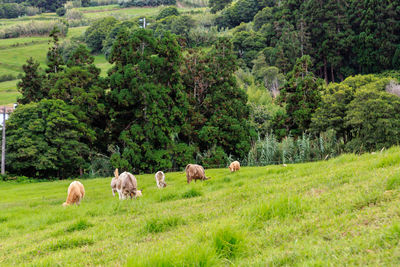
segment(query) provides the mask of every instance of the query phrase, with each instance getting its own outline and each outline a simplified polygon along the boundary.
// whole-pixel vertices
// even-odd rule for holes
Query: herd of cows
[[[119,199],[136,198],[142,196],[142,191],[138,189],[136,177],[132,174],[128,172],[119,173],[118,168],[114,172],[114,177],[111,181],[111,186],[113,197],[117,191]],[[79,205],[85,194],[84,185],[78,181],[73,181],[68,188],[68,193],[66,201],[62,206],[66,206],[74,204]],[[194,164],[188,164],[185,169],[187,181],[188,184],[193,180],[207,180],[211,178],[205,176],[205,172],[204,168],[200,165]],[[158,188],[162,188],[168,186],[165,182],[165,175],[162,171],[158,171],[155,175],[156,183]],[[237,161],[233,161],[229,166],[229,170],[232,172],[238,171],[240,168],[240,163]]]

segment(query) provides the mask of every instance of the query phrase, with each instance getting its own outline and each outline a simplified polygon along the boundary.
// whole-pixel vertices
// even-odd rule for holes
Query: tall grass
[[[58,27],[62,36],[66,36],[68,30],[68,26],[63,23],[59,21],[30,21],[32,22],[16,24],[6,27],[0,29],[0,39],[15,38],[25,36],[39,36],[48,35],[52,31],[54,27]]]
[[[342,142],[336,139],[336,135],[334,131],[330,131],[320,134],[320,137],[313,137],[308,134],[303,134],[300,138],[295,139],[291,136],[284,138],[280,143],[273,134],[269,134],[263,139],[259,138],[253,145],[246,160],[248,166],[261,166],[273,164],[298,163],[321,160],[327,159],[338,155],[342,153]]]
[[[191,7],[208,7],[208,5],[209,1],[207,0],[182,0],[178,1],[185,5]]]

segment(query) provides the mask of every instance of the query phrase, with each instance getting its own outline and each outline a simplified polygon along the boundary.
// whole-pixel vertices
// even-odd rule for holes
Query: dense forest
[[[8,121],[7,162],[11,173],[28,176],[64,178],[80,174],[107,175],[114,167],[138,173],[160,170],[179,170],[189,163],[197,162],[207,167],[225,166],[230,160],[237,159],[244,165],[258,165],[319,160],[335,156],[343,152],[361,152],[377,150],[399,144],[400,138],[400,8],[399,1],[301,1],[209,0],[210,10],[181,14],[176,7],[164,7],[156,16],[146,18],[151,24],[143,30],[137,20],[121,20],[111,17],[96,20],[76,42],[60,43],[60,30],[56,28],[51,33],[52,43],[47,55],[47,68],[43,71],[34,59],[29,59],[24,67],[24,75],[17,86],[22,95],[18,101],[20,105]],[[102,53],[112,65],[104,78],[94,63],[92,53]]]

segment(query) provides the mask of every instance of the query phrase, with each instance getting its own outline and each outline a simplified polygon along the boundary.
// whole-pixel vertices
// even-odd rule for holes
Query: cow
[[[74,204],[79,205],[85,194],[85,192],[83,184],[78,181],[75,181],[71,183],[68,188],[68,195],[66,200],[67,201],[63,203],[63,206],[66,206]]]
[[[137,189],[137,181],[134,175],[128,172],[124,172],[119,175],[118,174],[118,169],[116,169],[114,173],[115,177],[112,179],[111,184],[113,194],[114,196],[117,191],[119,195],[119,199],[127,199],[129,196],[131,199],[134,197],[136,198],[142,196],[142,191]]]
[[[203,167],[199,165],[195,164],[188,164],[185,169],[187,180],[188,185],[192,180],[198,181],[196,180],[207,180],[211,178],[205,176],[205,172]]]
[[[156,183],[157,183],[157,187],[160,188],[166,187],[165,179],[165,175],[162,171],[158,171],[155,175]]]
[[[240,169],[240,163],[237,161],[232,162],[229,166],[229,170],[232,172],[239,171]]]

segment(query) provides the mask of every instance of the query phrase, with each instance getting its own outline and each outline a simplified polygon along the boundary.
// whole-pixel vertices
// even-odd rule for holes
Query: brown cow
[[[185,169],[186,173],[187,181],[187,183],[189,183],[193,180],[197,181],[198,180],[206,180],[210,179],[210,177],[206,177],[205,174],[204,168],[202,166],[195,164],[188,164]]]
[[[235,162],[232,162],[229,166],[230,171],[233,172],[240,170],[240,163],[237,161],[233,161]]]
[[[165,179],[165,175],[162,171],[158,171],[155,175],[156,183],[157,183],[157,187],[160,188],[166,187]]]
[[[136,198],[142,196],[142,191],[137,189],[137,181],[134,175],[128,172],[124,172],[119,175],[118,174],[118,169],[116,169],[114,173],[115,176],[112,181],[111,184],[112,190],[114,194],[115,190],[118,192],[120,200],[121,199],[125,199],[129,197],[132,199],[134,197]]]
[[[67,201],[63,203],[63,206],[66,206],[77,203],[75,204],[79,205],[85,194],[85,192],[83,184],[78,181],[75,181],[71,183],[68,188],[68,195],[66,200]]]

